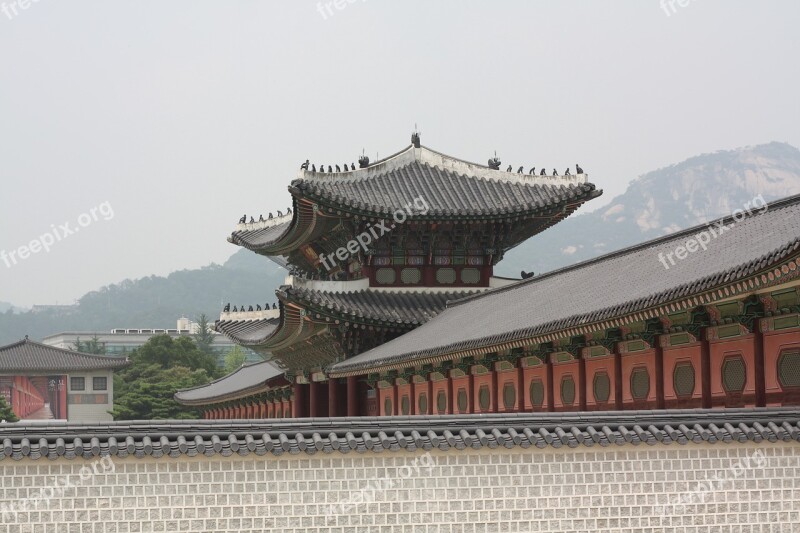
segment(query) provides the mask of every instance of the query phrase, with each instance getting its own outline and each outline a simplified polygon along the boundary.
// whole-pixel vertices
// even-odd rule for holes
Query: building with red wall
[[[81,422],[109,421],[113,418],[108,412],[113,406],[113,370],[125,367],[130,363],[124,358],[92,355],[49,346],[26,339],[0,348],[0,392],[9,403],[18,418],[60,419]]]
[[[284,373],[294,416],[414,415],[533,411],[582,411],[792,405],[800,401],[800,302],[797,289],[800,197],[794,197],[542,275],[515,281],[493,277],[493,267],[508,249],[563,219],[586,201],[600,194],[584,175],[553,177],[524,175],[460,161],[418,145],[418,136],[409,148],[378,163],[342,173],[303,171],[290,187],[294,210],[281,218],[239,224],[230,241],[293,266],[290,283],[278,289],[279,310],[225,310],[215,327],[240,343],[266,354]],[[201,405],[211,418],[240,411],[246,396]],[[427,212],[410,215],[402,224],[392,218],[393,211],[419,197],[426,199]],[[392,229],[361,249],[357,238],[378,224]],[[356,242],[336,270],[326,269],[327,259]]]

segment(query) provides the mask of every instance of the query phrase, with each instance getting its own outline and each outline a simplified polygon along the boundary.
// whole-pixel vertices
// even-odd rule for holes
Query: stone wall
[[[791,532],[800,530],[800,445],[793,443],[724,443],[558,448],[515,448],[383,452],[280,455],[147,457],[3,461],[0,471],[1,532],[23,532],[272,531],[301,532],[513,532],[546,531],[701,532],[714,531]]]

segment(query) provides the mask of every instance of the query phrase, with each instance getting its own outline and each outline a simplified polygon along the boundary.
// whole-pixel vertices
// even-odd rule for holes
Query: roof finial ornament
[[[569,167],[568,166],[566,170],[565,169],[565,174],[563,175],[567,176],[571,176]]]
[[[506,172],[510,172],[509,173],[513,171],[513,168],[511,164],[509,164],[506,170]]]
[[[488,165],[490,169],[499,170],[500,168],[501,162],[498,158],[495,150],[494,155],[494,157],[490,159],[489,158]]]
[[[239,223],[241,224],[246,223],[247,218],[246,214],[239,219]]]
[[[223,312],[230,312],[230,307],[231,309],[230,303],[227,303],[223,309]]]
[[[365,149],[362,149],[362,155],[358,160],[359,164],[359,168],[366,168],[369,166],[369,162],[370,162],[369,158],[365,153]]]
[[[524,167],[522,166],[520,166],[517,171],[518,174],[523,174],[524,172]]]
[[[335,166],[335,170],[337,173],[341,172],[341,168],[337,163]]]
[[[534,276],[535,275],[534,272],[529,272],[529,273],[523,270],[522,272],[521,270],[521,279],[528,279]]]
[[[535,167],[531,167],[530,172],[529,170],[529,175],[533,175],[537,174],[535,172]]]
[[[578,165],[580,164],[576,164],[576,173],[578,174],[582,174],[584,173],[583,169]]]
[[[554,176],[558,176],[557,168],[556,170],[554,167],[553,172],[552,176],[553,175]]]
[[[417,125],[415,122],[414,132],[412,133],[411,140],[412,144],[414,148],[420,148],[421,144],[420,136],[421,138],[421,136],[417,129]]]
[[[309,166],[309,161],[307,158],[306,161],[302,164],[301,165],[301,170],[308,170]]]

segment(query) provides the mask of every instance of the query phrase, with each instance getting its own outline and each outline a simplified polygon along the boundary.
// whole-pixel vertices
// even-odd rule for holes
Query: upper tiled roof
[[[556,206],[565,202],[584,202],[599,195],[593,184],[576,179],[573,183],[558,184],[558,178],[553,178],[553,184],[536,180],[504,180],[501,175],[494,179],[458,173],[454,170],[438,167],[419,160],[412,160],[405,165],[380,174],[367,174],[361,177],[352,177],[333,174],[316,177],[313,173],[302,179],[295,180],[291,185],[305,196],[371,213],[387,215],[407,205],[414,206],[414,198],[421,197],[429,205],[429,211],[423,216],[430,218],[441,216],[496,216],[521,214]]]
[[[267,382],[283,375],[283,372],[267,361],[242,366],[228,375],[202,386],[176,392],[175,398],[178,402],[190,405],[196,403],[208,404],[217,401],[224,401],[261,392],[269,388]]]
[[[31,423],[3,424],[0,451],[0,460],[79,458],[103,456],[144,458],[206,455],[297,454],[432,450],[455,451],[471,448],[534,448],[591,446],[659,445],[699,443],[724,444],[735,442],[800,442],[800,412],[793,408],[760,408],[754,409],[672,410],[574,413],[545,413],[353,418],[319,418],[236,421],[130,421],[99,424]]]
[[[115,369],[124,367],[129,364],[126,358],[110,357],[87,354],[45,345],[25,338],[24,340],[0,348],[0,373],[19,372],[40,372]]]
[[[328,223],[349,212],[385,219],[407,206],[408,219],[447,220],[468,218],[506,220],[546,215],[547,220],[536,220],[535,231],[540,231],[572,213],[584,203],[602,194],[585,174],[566,176],[543,176],[501,171],[448,156],[422,146],[416,148],[412,145],[394,155],[363,168],[330,173],[302,170],[288,189],[295,196],[293,213],[265,221],[239,224],[228,240],[233,243],[266,255],[285,255],[303,244],[331,231],[331,226],[315,222],[317,209],[326,205]],[[414,206],[415,198],[421,203]]]
[[[699,226],[543,275],[456,302],[425,325],[367,352],[333,365],[330,370],[333,375],[381,367],[529,338],[568,328],[582,326],[640,312],[747,278],[797,254],[800,246],[800,195],[771,204],[737,222],[729,217],[708,225]],[[708,228],[716,228],[717,237],[709,236],[707,250],[698,249],[673,265],[665,258],[696,235]],[[660,258],[668,262],[668,270]],[[720,233],[721,224],[727,228]]]
[[[477,291],[450,291],[446,292],[419,290],[402,290],[366,289],[350,292],[333,292],[297,287],[285,287],[281,289],[288,299],[341,315],[389,324],[419,325],[425,323],[444,309],[448,301],[474,294]]]

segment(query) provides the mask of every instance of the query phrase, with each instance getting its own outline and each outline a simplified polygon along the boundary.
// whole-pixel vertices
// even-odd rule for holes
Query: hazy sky
[[[0,300],[18,304],[69,303],[89,290],[117,281],[223,261],[237,249],[225,240],[240,216],[284,209],[291,204],[287,187],[302,160],[330,164],[354,161],[364,148],[371,157],[388,155],[407,145],[416,122],[427,146],[461,158],[483,163],[496,151],[505,164],[563,169],[578,162],[605,193],[606,202],[637,175],[700,153],[778,140],[800,145],[799,1],[696,0],[663,9],[659,0],[599,1],[478,1],[342,0],[328,12],[314,0],[257,1],[39,0],[22,9],[11,0],[0,2],[0,70],[0,252],[15,252],[14,257],[0,257]],[[29,246],[30,257],[18,257],[22,245]]]

